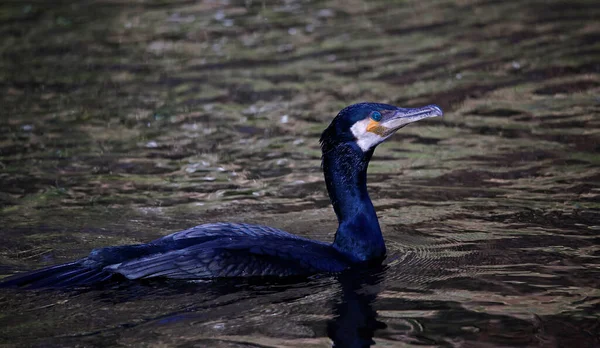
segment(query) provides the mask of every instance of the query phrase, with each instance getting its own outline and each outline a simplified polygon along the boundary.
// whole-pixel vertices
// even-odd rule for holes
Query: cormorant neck
[[[348,256],[356,262],[379,260],[385,256],[386,250],[376,213],[367,191],[366,182],[367,168],[374,150],[363,152],[354,141],[335,144],[323,143],[322,166],[329,196],[339,223],[333,244],[334,248]]]

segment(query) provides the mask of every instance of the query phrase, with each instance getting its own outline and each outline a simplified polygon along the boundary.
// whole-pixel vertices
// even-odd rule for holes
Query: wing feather
[[[261,225],[238,223],[230,223],[220,222],[200,225],[169,235],[158,240],[171,239],[175,241],[200,238],[204,239],[212,237],[216,237],[220,238],[225,237],[239,237],[243,236],[248,237],[259,237],[280,238],[306,240],[308,239],[297,236],[275,228]]]
[[[262,276],[269,275],[297,275],[310,274],[318,272],[339,272],[346,268],[347,263],[334,257],[330,246],[316,242],[308,242],[302,239],[262,238],[251,237],[241,238],[228,237],[214,240],[175,251],[150,256],[122,263],[110,268],[114,272],[119,273],[130,279],[148,278],[160,276],[183,279],[202,279],[224,277]]]

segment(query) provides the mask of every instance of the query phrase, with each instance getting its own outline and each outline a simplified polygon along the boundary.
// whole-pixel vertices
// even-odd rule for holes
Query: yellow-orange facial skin
[[[366,119],[356,122],[351,128],[352,132],[355,137],[356,141],[359,146],[363,151],[367,151],[378,144],[385,140],[389,131],[387,127],[382,126],[380,122],[375,121],[369,118],[364,118]]]
[[[380,122],[371,119],[366,128],[367,132],[370,132],[378,135],[382,137],[388,136],[387,135],[388,129],[380,124]]]

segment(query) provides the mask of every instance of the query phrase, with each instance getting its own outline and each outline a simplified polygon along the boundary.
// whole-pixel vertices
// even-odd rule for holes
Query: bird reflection
[[[333,347],[339,348],[344,347],[370,347],[375,343],[373,339],[376,330],[387,328],[385,323],[377,320],[377,313],[372,305],[381,290],[380,283],[384,277],[386,267],[382,266],[377,270],[369,269],[367,274],[366,270],[358,273],[350,272],[342,275],[338,278],[340,282],[342,293],[341,300],[335,304],[334,309],[335,318],[328,323],[328,335],[333,341]]]

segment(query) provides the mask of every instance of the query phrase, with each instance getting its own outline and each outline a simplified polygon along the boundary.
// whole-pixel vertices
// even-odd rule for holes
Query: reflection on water
[[[384,277],[384,273],[376,269],[356,274],[345,274],[339,277],[342,292],[339,301],[334,308],[335,318],[328,323],[328,335],[332,339],[334,347],[369,347],[375,343],[373,339],[376,330],[386,328],[385,323],[377,320],[377,313],[372,305],[381,290],[379,284]]]
[[[45,346],[331,346],[332,337],[343,346],[376,344],[394,346],[493,346],[600,347],[600,209],[600,121],[599,6],[595,1],[433,1],[155,1],[33,2],[9,0],[0,4],[0,105],[0,273],[4,275],[79,258],[95,247],[142,242],[204,222],[235,221],[265,224],[316,239],[331,240],[336,226],[319,167],[318,135],[340,108],[353,102],[368,100],[410,106],[437,103],[447,112],[445,118],[408,126],[377,149],[369,170],[369,187],[390,252],[385,271],[351,276],[318,278],[304,283],[276,284],[221,282],[185,286],[159,283],[117,285],[107,288],[65,292],[0,292],[0,343]]]

